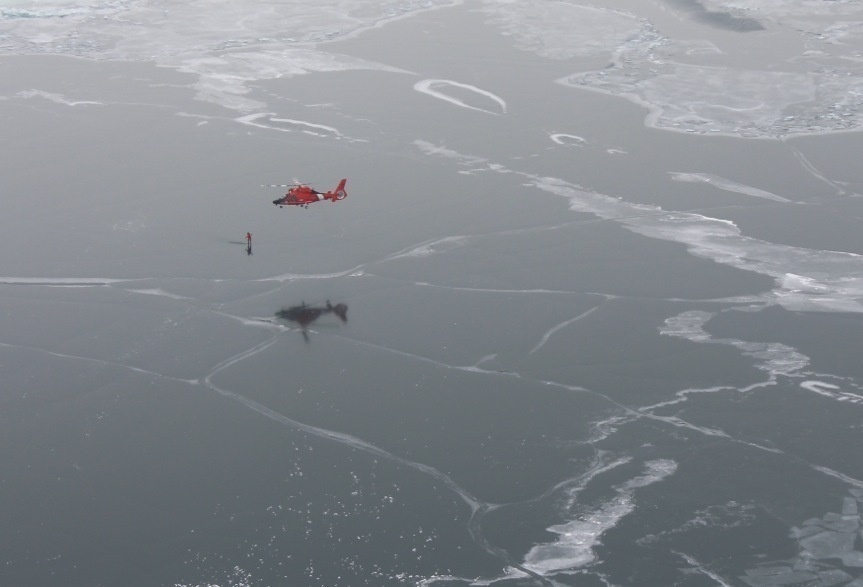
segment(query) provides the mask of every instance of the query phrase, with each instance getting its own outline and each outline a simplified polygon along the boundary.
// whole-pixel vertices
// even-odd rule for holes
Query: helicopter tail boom
[[[345,178],[340,181],[335,190],[331,192],[333,201],[341,200],[347,197],[347,194],[345,190],[347,179]]]

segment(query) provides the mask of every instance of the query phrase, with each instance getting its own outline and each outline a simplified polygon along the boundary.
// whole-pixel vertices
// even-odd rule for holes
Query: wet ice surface
[[[863,585],[861,429],[863,378],[858,355],[863,304],[859,137],[860,118],[861,7],[855,2],[612,1],[600,7],[590,3],[417,1],[284,3],[0,0],[1,227],[9,245],[0,250],[0,463],[4,529],[0,583],[43,585],[752,585]],[[349,199],[300,210],[278,210],[264,185],[304,181],[328,189],[347,176]],[[314,308],[307,323],[281,318],[297,308]],[[253,255],[242,240],[247,230],[255,234]],[[351,308],[341,319],[327,303]]]

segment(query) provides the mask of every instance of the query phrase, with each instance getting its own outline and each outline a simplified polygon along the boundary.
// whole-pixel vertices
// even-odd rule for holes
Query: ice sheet
[[[832,2],[822,7],[802,0],[769,4],[713,2],[705,8],[731,21],[769,22],[785,34],[802,36],[805,51],[785,54],[782,63],[760,69],[714,66],[708,57],[714,54],[734,56],[745,47],[669,36],[640,14],[612,7],[602,7],[589,3],[505,2],[486,0],[481,4],[489,22],[514,39],[517,47],[554,60],[610,55],[614,66],[602,70],[576,73],[559,79],[561,84],[625,97],[645,106],[650,112],[646,123],[668,130],[760,137],[775,137],[859,128],[863,101],[863,79],[855,68],[819,67],[819,57],[841,50],[841,44],[861,37],[861,8],[855,3]],[[225,1],[149,4],[141,0],[96,1],[6,1],[0,8],[0,54],[59,53],[97,59],[148,61],[197,75],[195,86],[199,98],[247,113],[267,108],[265,103],[247,97],[249,83],[312,71],[333,71],[363,68],[399,71],[382,63],[372,63],[329,53],[319,45],[420,11],[459,4],[461,0],[406,0],[298,3],[273,4],[259,0],[253,8]],[[771,33],[749,28],[753,43],[771,44]],[[477,108],[438,91],[425,88],[431,95],[468,108]],[[845,50],[846,59],[860,60],[859,54]],[[807,71],[800,71],[800,61],[813,63]]]
[[[205,118],[186,103],[182,107],[211,125],[199,126],[183,117],[166,124],[191,123],[191,132],[214,132],[217,124],[232,128],[218,150],[240,137],[266,135],[267,149],[248,141],[250,157],[224,158],[242,182],[258,184],[256,165],[282,167],[285,159],[282,147],[298,137],[328,145],[333,150],[299,149],[299,157],[349,165],[365,183],[369,214],[354,212],[330,222],[322,216],[289,226],[305,238],[284,239],[253,256],[233,255],[230,263],[267,261],[266,270],[249,271],[247,279],[216,277],[175,281],[154,276],[122,280],[110,275],[121,268],[105,263],[106,271],[73,273],[68,277],[21,277],[8,270],[0,282],[9,297],[25,297],[36,290],[58,294],[97,294],[104,291],[124,294],[123,308],[133,312],[143,304],[163,304],[171,309],[168,317],[141,346],[159,347],[166,356],[182,348],[205,366],[199,375],[169,375],[166,367],[141,368],[132,354],[139,349],[134,333],[116,334],[117,352],[130,354],[116,361],[48,348],[50,343],[86,349],[87,332],[55,342],[59,322],[40,333],[21,318],[20,329],[43,339],[38,348],[14,341],[0,343],[7,370],[20,355],[35,356],[53,364],[83,364],[99,373],[103,370],[145,380],[144,391],[155,384],[169,384],[197,397],[194,407],[227,405],[225,422],[239,422],[248,416],[252,431],[271,428],[342,450],[350,456],[341,461],[319,460],[321,471],[344,468],[346,463],[374,461],[376,475],[385,466],[419,477],[424,487],[443,489],[434,498],[453,501],[466,512],[465,520],[442,517],[474,552],[441,559],[447,563],[486,556],[493,564],[508,567],[500,577],[476,580],[459,578],[441,563],[438,574],[421,576],[414,570],[428,550],[362,576],[364,580],[488,584],[526,579],[552,585],[557,575],[572,572],[588,574],[587,580],[607,585],[620,584],[633,571],[631,552],[608,554],[627,558],[626,569],[607,575],[597,547],[620,531],[629,545],[648,545],[651,541],[622,522],[635,519],[650,531],[671,523],[677,503],[647,502],[640,489],[671,477],[679,481],[708,450],[711,458],[728,456],[728,447],[765,460],[772,475],[747,475],[757,469],[727,470],[733,490],[750,500],[745,506],[729,506],[724,518],[714,500],[719,487],[697,488],[697,480],[687,476],[684,506],[696,511],[681,513],[685,530],[727,530],[734,541],[739,522],[761,503],[782,508],[785,498],[773,500],[772,490],[778,489],[773,471],[785,472],[802,493],[795,507],[811,508],[810,501],[824,496],[812,490],[833,491],[836,485],[862,487],[854,463],[825,443],[792,453],[765,446],[733,433],[725,423],[701,425],[696,410],[711,401],[721,408],[735,408],[713,392],[735,390],[742,392],[790,378],[809,394],[800,394],[807,400],[844,402],[838,409],[858,409],[863,398],[849,391],[853,380],[809,372],[813,360],[786,340],[767,335],[759,341],[710,334],[707,324],[719,311],[758,311],[776,304],[788,309],[827,313],[860,312],[863,299],[863,268],[860,255],[774,243],[757,238],[733,222],[702,208],[697,212],[680,207],[638,203],[619,186],[618,193],[582,187],[547,170],[558,166],[575,177],[599,161],[601,143],[578,118],[533,125],[532,112],[525,113],[523,100],[501,80],[457,78],[426,64],[414,71],[328,51],[327,43],[408,16],[457,2],[386,2],[256,3],[257,10],[226,2],[153,4],[135,0],[96,3],[18,1],[0,0],[0,52],[7,54],[59,53],[92,59],[128,59],[151,62],[192,75],[191,89],[198,99],[232,109],[226,118]],[[800,33],[808,50],[804,55],[781,55],[777,73],[756,69],[735,69],[728,60],[730,49],[719,37],[710,41],[676,38],[642,14],[581,2],[482,2],[482,15],[521,50],[554,62],[551,72],[572,63],[572,70],[597,84],[589,89],[620,94],[654,110],[658,127],[696,132],[735,133],[758,137],[817,132],[826,128],[856,128],[858,89],[854,50],[843,51],[842,44],[857,37],[859,4],[832,2],[833,11],[810,2],[710,4],[712,10],[728,10],[736,20],[764,22],[764,30],[787,41]],[[687,259],[684,246],[708,272],[717,264],[772,278],[773,285],[745,297],[695,300],[677,296],[650,297],[639,290],[638,278],[645,275],[634,271],[625,297],[595,291],[588,275],[570,288],[513,285],[491,270],[498,281],[477,283],[469,270],[454,275],[452,284],[433,283],[420,264],[474,255],[482,264],[510,261],[498,247],[511,244],[504,238],[519,231],[546,236],[572,224],[602,228],[586,239],[595,256],[584,255],[585,263],[608,264],[609,272],[621,273],[619,260],[628,257],[611,235],[628,235],[639,244],[669,253],[672,260]],[[482,157],[460,146],[483,138],[455,132],[438,123],[448,118],[429,118],[440,127],[441,138],[416,133],[395,136],[393,128],[380,123],[388,141],[358,144],[369,138],[354,138],[347,123],[279,113],[270,102],[272,94],[251,91],[257,80],[272,80],[313,71],[334,72],[365,70],[386,74],[404,92],[399,96],[457,116],[506,125],[499,129],[523,137],[530,148],[509,150],[501,145],[485,145]],[[623,299],[649,324],[644,332],[629,331],[612,333],[625,343],[644,337],[638,344],[670,344],[671,352],[687,352],[701,344],[720,344],[736,349],[740,365],[759,368],[768,379],[738,387],[692,375],[695,382],[676,380],[673,366],[686,362],[657,357],[656,380],[644,379],[646,386],[662,387],[653,406],[639,407],[638,399],[621,399],[614,381],[623,381],[633,362],[625,352],[611,357],[616,362],[590,361],[557,343],[562,335],[578,330],[578,342],[609,344],[602,311]],[[557,430],[567,431],[556,436],[546,421],[524,438],[516,437],[499,446],[486,447],[491,440],[478,436],[464,452],[443,450],[439,455],[428,449],[445,440],[431,424],[427,438],[406,424],[403,437],[370,439],[380,431],[373,425],[360,432],[330,424],[349,411],[348,418],[365,409],[385,412],[383,420],[433,418],[420,410],[391,411],[389,401],[428,394],[456,399],[440,413],[459,416],[463,409],[473,409],[482,423],[497,423],[504,429],[520,427],[530,414],[513,409],[499,391],[508,384],[524,386],[537,406],[545,405],[545,392],[559,404]],[[858,488],[841,501],[841,514],[827,514],[803,523],[790,540],[801,551],[798,559],[749,568],[745,578],[768,586],[810,580],[822,587],[849,581],[859,582],[863,556],[852,537],[859,536],[859,498],[863,495]],[[351,320],[356,330],[327,336],[323,327],[305,347],[297,332],[266,314],[291,299],[311,295],[324,299],[331,294],[353,296]],[[679,183],[703,182],[748,198],[736,198],[770,210],[800,208],[784,192],[753,187],[758,182],[732,178],[734,170],[705,170],[694,164],[647,170],[661,177],[650,189],[671,178],[677,190],[693,188]],[[15,88],[0,99],[17,107],[47,109],[60,119],[84,124],[86,116],[112,105],[101,102],[96,88],[74,87],[52,92],[38,87]],[[501,196],[495,200],[478,190],[476,201],[456,208],[457,213],[440,213],[433,198],[395,200],[389,191],[368,189],[381,180],[383,167],[400,180],[429,168],[431,180],[415,190],[448,189],[465,181]],[[532,482],[549,484],[520,504],[494,504],[449,470],[463,465],[462,458],[479,456],[484,460],[477,476],[489,474],[477,486],[514,488],[528,480],[512,455],[531,455],[520,462],[533,464],[544,459],[565,464]],[[720,585],[732,584],[716,566],[721,563],[700,554],[670,553],[654,549],[643,557],[653,566],[682,574],[695,573]],[[231,324],[230,352],[213,351],[206,330],[197,331],[195,344],[166,344],[167,335],[188,331],[188,324],[178,329],[180,319],[203,315],[208,322]],[[222,582],[251,583],[256,581],[254,563],[265,560],[275,565],[286,564],[285,551],[262,551],[257,543],[243,546],[236,557],[233,576],[221,575]],[[154,224],[128,207],[131,196],[118,214],[107,215],[107,231],[144,243]],[[358,262],[354,256],[335,257],[334,265],[305,271],[295,267],[334,242],[332,248],[374,250]],[[847,69],[810,71],[818,52],[839,51],[850,64]],[[555,261],[577,256],[566,239],[536,239]],[[386,217],[391,231],[400,233],[380,243],[368,228],[378,216]],[[437,305],[420,303],[421,292],[456,294],[451,303]],[[320,492],[301,495],[311,501],[344,503],[346,496],[335,490],[332,496]],[[520,506],[526,511],[512,525],[486,514],[510,511]],[[564,298],[568,306],[557,312],[537,312],[553,296]],[[214,469],[227,463],[258,462],[243,455],[233,461],[228,453],[214,456]],[[768,534],[794,516],[786,512],[758,528]],[[458,352],[454,339],[464,343],[465,332],[478,333],[470,352]],[[365,395],[352,394],[348,403],[340,404],[337,390],[341,387],[361,388]],[[540,539],[529,545],[521,527],[535,523],[539,528]],[[583,399],[595,401],[607,409],[601,413],[585,415]],[[762,30],[751,25],[740,44],[757,43]],[[808,467],[807,450],[822,456],[829,465]],[[692,402],[673,416],[660,416],[661,408]],[[224,209],[197,204],[195,209],[214,216],[226,214]],[[841,184],[812,165],[809,170],[833,187]],[[432,328],[406,318],[418,313],[435,322]],[[160,423],[168,410],[156,404],[151,418]],[[393,160],[411,165],[410,171],[398,176]],[[206,187],[207,196],[236,187],[219,185]],[[267,381],[265,375],[282,369],[288,374],[276,381]],[[418,209],[422,221],[411,227],[405,219]],[[367,381],[380,384],[357,385],[355,379],[377,370]],[[630,158],[629,151],[604,149],[604,155],[628,153],[615,162]],[[588,378],[610,388],[601,392],[591,389]],[[509,190],[525,195],[508,207]],[[412,528],[413,519],[406,515],[397,528]],[[299,378],[316,383],[315,389],[294,384]],[[282,497],[296,488],[288,484],[277,487]],[[269,536],[257,536],[262,544],[276,539],[277,529]],[[584,464],[591,452],[597,457],[594,469]],[[431,502],[425,501],[413,513],[420,517]],[[607,57],[612,62],[609,68],[593,71]],[[288,451],[281,442],[272,442],[274,452]],[[414,338],[416,347],[391,342]],[[69,307],[90,302],[90,298],[69,301]],[[499,210],[511,211],[512,218],[498,219]],[[222,503],[204,519],[217,519]],[[288,248],[299,242],[303,253],[298,255]],[[568,477],[586,468],[588,473],[574,480]],[[733,86],[730,92],[720,91],[710,85]],[[6,315],[4,336],[13,337]],[[196,411],[194,417],[205,421],[210,414]],[[216,293],[222,286],[231,293],[221,298]],[[202,340],[210,354],[196,352]],[[417,268],[418,278],[400,268]],[[223,259],[217,269],[204,268],[221,276]],[[402,233],[420,232],[440,222],[421,236]],[[608,174],[622,173],[621,168],[608,167]],[[471,406],[476,397],[494,397]],[[481,301],[486,312],[470,309]],[[205,247],[219,247],[211,236]],[[544,149],[561,159],[546,159]],[[623,466],[635,467],[644,463],[643,473]],[[33,322],[40,326],[50,324],[44,318]],[[110,381],[103,384],[108,391],[115,392]],[[246,527],[261,528],[246,518]],[[307,405],[294,398],[313,398]],[[369,483],[388,483],[373,476]],[[690,568],[676,569],[683,559]],[[490,153],[508,154],[492,160]],[[412,144],[420,154],[407,152]],[[196,563],[206,556],[196,552]],[[494,321],[495,329],[482,330]],[[85,436],[81,446],[91,447]],[[387,277],[374,278],[375,270]],[[62,118],[70,113],[82,118]],[[368,550],[381,551],[374,543]],[[95,322],[111,322],[103,316]],[[571,301],[586,296],[587,302]],[[567,204],[576,214],[566,213]],[[702,277],[695,270],[691,279]]]
[[[559,178],[538,176],[422,140],[413,143],[426,154],[452,159],[469,168],[471,173],[488,173],[514,174],[523,177],[528,184],[541,190],[568,199],[571,210],[591,214],[599,219],[617,223],[636,233],[652,238],[684,243],[694,255],[742,269],[770,276],[776,280],[776,288],[762,299],[766,303],[777,303],[791,310],[863,313],[863,257],[853,253],[814,249],[777,244],[747,236],[731,221],[693,212],[666,210],[658,206],[638,204],[593,191]],[[735,185],[737,191],[745,188]]]

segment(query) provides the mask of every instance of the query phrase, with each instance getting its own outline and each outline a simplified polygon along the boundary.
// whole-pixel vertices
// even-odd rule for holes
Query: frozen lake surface
[[[418,0],[286,1],[0,0],[0,229],[8,244],[0,252],[0,585],[230,587],[403,585],[863,587],[863,344],[863,165],[863,5],[852,0],[630,0],[588,1]],[[331,190],[344,176],[348,199],[280,210],[270,203],[285,190],[260,186],[300,181]]]

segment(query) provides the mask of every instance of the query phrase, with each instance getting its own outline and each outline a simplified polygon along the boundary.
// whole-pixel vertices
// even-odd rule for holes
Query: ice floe
[[[404,73],[404,70],[344,55],[335,54],[311,48],[293,48],[281,49],[273,48],[254,51],[247,50],[216,55],[180,56],[166,55],[158,60],[159,65],[175,68],[179,71],[197,75],[198,81],[194,84],[199,100],[211,102],[242,112],[249,112],[268,107],[265,102],[249,98],[249,84],[256,81],[276,79],[316,72],[333,72],[365,69]]]
[[[330,126],[299,120],[276,117],[274,113],[256,113],[236,118],[238,122],[251,126],[284,132],[299,132],[314,136],[353,140],[358,139],[349,139],[335,128]]]
[[[842,497],[842,513],[828,513],[820,518],[812,518],[791,529],[791,536],[798,542],[800,553],[796,559],[749,569],[740,579],[752,587],[767,587],[803,584],[814,587],[832,587],[838,585],[858,587],[863,584],[863,552],[857,549],[857,539],[861,524],[859,509],[862,491],[858,489],[851,489],[851,496]]]
[[[708,183],[720,189],[760,198],[786,203],[791,202],[791,200],[777,195],[770,192],[735,182],[712,174],[694,173],[669,172],[673,180],[683,182]]]
[[[587,145],[587,141],[582,137],[575,135],[563,133],[555,133],[550,135],[550,139],[557,144],[565,146],[583,146]]]
[[[595,560],[594,548],[599,542],[602,535],[618,524],[620,520],[635,510],[636,506],[635,492],[639,488],[661,481],[676,471],[677,465],[674,461],[662,459],[645,463],[645,472],[616,487],[616,495],[598,507],[581,515],[575,520],[549,527],[548,531],[558,536],[554,541],[532,547],[525,558],[524,566],[543,575],[555,572],[577,568]]]
[[[472,85],[443,79],[425,79],[414,84],[414,89],[419,92],[464,108],[485,112],[489,114],[501,114],[506,112],[506,103],[503,99],[489,91],[482,89]],[[439,89],[446,86],[470,91],[494,102],[498,105],[500,112],[471,105],[458,98],[454,97]]]
[[[848,59],[859,59],[852,47],[837,50],[837,40],[847,37],[858,39],[863,32],[854,22],[863,12],[860,7],[838,2],[820,3],[802,1],[798,2],[748,3],[744,10],[735,2],[714,2],[710,10],[702,10],[714,22],[721,20],[736,30],[762,30],[759,19],[770,20],[788,35],[802,35],[806,42],[803,53],[788,52],[775,57],[769,66],[724,67],[700,56],[734,55],[747,49],[728,44],[720,47],[710,43],[670,37],[648,20],[609,9],[597,8],[595,25],[602,35],[578,27],[568,41],[549,47],[535,40],[550,36],[549,44],[556,41],[549,12],[519,8],[521,21],[497,15],[501,26],[521,27],[525,32],[514,32],[522,46],[546,56],[568,56],[580,54],[573,45],[581,41],[584,50],[610,52],[613,64],[611,68],[571,74],[557,80],[563,85],[621,96],[647,108],[646,124],[659,128],[684,132],[731,134],[759,138],[856,129],[863,123],[863,76],[852,67],[823,67],[817,60],[829,38],[832,52]],[[764,43],[764,52],[776,53],[775,33],[750,40],[754,43]],[[813,65],[803,71],[796,62],[811,60]],[[497,8],[498,13],[517,12],[512,8]],[[739,15],[725,11],[736,8]]]
[[[749,38],[755,51],[762,42],[766,54],[784,50],[768,65],[745,68],[717,65],[714,57],[746,57],[737,46],[670,36],[645,17],[650,11],[634,5],[631,12],[587,3],[483,0],[481,8],[489,22],[511,38],[515,46],[548,59],[569,59],[609,55],[612,67],[591,71],[578,71],[557,80],[564,85],[623,97],[648,108],[647,124],[668,130],[767,137],[857,129],[863,124],[863,78],[853,64],[863,58],[854,47],[863,36],[863,8],[856,2],[769,1],[729,2],[715,0],[696,8],[718,22],[763,36]],[[461,4],[463,0],[324,0],[310,4],[203,0],[155,5],[144,0],[21,0],[0,9],[0,54],[61,54],[91,58],[150,62],[198,75],[195,87],[199,98],[248,113],[268,106],[247,96],[250,83],[308,72],[356,69],[396,70],[386,64],[367,62],[327,52],[318,46],[426,10]],[[507,108],[500,97],[465,83],[438,80],[457,90],[470,91],[496,104],[494,110],[474,105],[430,85],[417,90],[464,108],[493,113]],[[804,43],[775,43],[775,33],[801,37]],[[778,31],[759,31],[762,22],[768,22]]]
[[[843,15],[854,15],[860,13],[860,4],[855,0],[833,0],[826,2],[807,0],[700,0],[706,9],[714,11],[730,11],[737,14],[779,21],[783,21],[790,17],[811,17]]]
[[[513,2],[502,2],[495,0],[484,0],[482,9],[490,22],[496,25],[507,35],[514,39],[516,47],[552,59],[564,59],[576,56],[585,57],[612,52],[638,34],[643,25],[635,15],[616,10],[593,5],[564,2],[539,2],[532,0]]]
[[[685,244],[691,254],[740,269],[772,277],[775,284],[771,292],[759,296],[762,303],[775,303],[794,311],[863,312],[863,256],[841,251],[819,250],[774,243],[747,236],[731,221],[692,212],[666,210],[658,206],[635,203],[594,191],[556,177],[541,176],[512,169],[480,157],[468,155],[427,141],[417,140],[413,144],[425,154],[449,158],[470,169],[467,173],[492,172],[522,176],[528,185],[567,199],[572,210],[592,215],[600,220],[615,222],[635,233],[652,238]],[[731,185],[738,190],[747,186]]]
[[[664,335],[672,336],[700,343],[711,343],[728,345],[737,348],[744,354],[756,359],[755,367],[767,372],[773,377],[780,375],[788,376],[797,375],[808,365],[810,359],[795,349],[781,343],[759,342],[751,342],[734,339],[714,338],[704,330],[704,325],[715,315],[709,312],[699,311],[687,311],[665,320],[665,326],[659,330]]]
[[[26,98],[40,97],[53,102],[66,105],[71,107],[85,105],[104,105],[104,103],[99,101],[72,101],[59,94],[34,89],[20,92],[15,96]]]
[[[661,129],[704,133],[733,134],[746,137],[779,137],[796,134],[847,130],[860,127],[863,105],[863,80],[838,73],[807,73],[722,69],[682,64],[665,65],[662,73],[641,74],[641,80],[633,81],[630,67],[575,74],[558,80],[564,85],[603,92],[628,98],[648,108],[650,112],[646,123]]]
[[[277,3],[255,0],[239,3],[222,0],[191,0],[183,3],[157,4],[142,0],[18,0],[11,6],[0,6],[0,55],[58,54],[85,58],[148,62],[197,75],[198,81],[193,84],[199,98],[242,112],[250,112],[267,107],[264,103],[247,97],[250,82],[306,73],[366,69],[401,71],[396,68],[318,49],[319,44],[345,37],[421,11],[459,4],[462,0],[323,0],[312,3]]]
[[[826,382],[811,380],[800,382],[801,387],[809,391],[839,401],[863,405],[863,396],[853,393],[842,391],[839,386]]]

